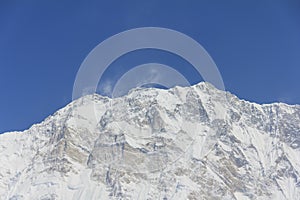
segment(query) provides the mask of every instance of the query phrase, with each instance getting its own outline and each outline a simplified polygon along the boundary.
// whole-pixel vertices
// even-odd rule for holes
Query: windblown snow
[[[218,90],[208,83],[200,83],[191,87],[177,87],[167,90],[150,88],[146,89],[135,89],[125,96],[113,99],[96,95],[85,96],[71,103],[43,121],[22,132],[11,132],[0,135],[0,199],[18,200],[91,199],[150,199],[185,199],[233,199],[242,200],[255,199],[259,200],[274,199],[300,200],[300,106],[294,106],[278,103],[261,105],[241,100],[230,93]]]

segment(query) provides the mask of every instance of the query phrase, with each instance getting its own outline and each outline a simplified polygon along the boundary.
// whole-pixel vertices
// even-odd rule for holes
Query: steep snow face
[[[93,95],[83,97],[73,102],[38,124],[23,132],[13,132],[0,135],[0,199],[165,199],[299,199],[300,195],[299,173],[300,169],[300,107],[281,104],[260,105],[241,100],[227,92],[219,91],[206,82],[187,88],[176,87],[169,90],[151,89],[135,89],[126,96],[114,99]]]

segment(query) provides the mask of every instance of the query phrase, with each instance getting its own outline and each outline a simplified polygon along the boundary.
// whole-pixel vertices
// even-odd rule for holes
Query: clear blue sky
[[[216,63],[222,75],[226,89],[237,95],[241,98],[260,103],[266,103],[280,101],[292,104],[300,104],[300,0],[272,0],[224,1],[220,0],[170,1],[155,0],[151,1],[29,1],[0,0],[0,87],[1,91],[0,106],[0,132],[25,129],[34,123],[40,122],[46,117],[67,104],[71,101],[72,88],[76,73],[87,54],[98,44],[110,36],[125,30],[138,27],[151,26],[165,27],[183,32],[196,40],[205,47]],[[164,61],[170,65],[181,62],[158,51],[149,51],[143,53],[139,52],[134,56],[133,54],[115,61],[128,68],[134,64],[151,61]],[[112,69],[109,75],[114,76]]]

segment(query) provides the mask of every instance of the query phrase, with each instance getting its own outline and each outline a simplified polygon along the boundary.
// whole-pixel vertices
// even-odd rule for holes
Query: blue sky
[[[25,129],[34,123],[40,122],[46,117],[70,102],[72,97],[72,89],[76,74],[83,60],[92,49],[102,41],[111,36],[125,30],[140,27],[150,26],[170,28],[186,34],[202,44],[215,61],[222,75],[226,89],[244,99],[260,103],[266,103],[279,101],[291,104],[300,104],[299,80],[300,70],[300,0],[273,0],[225,1],[207,0],[185,1],[87,1],[13,1],[0,0],[0,87],[1,91],[0,106],[0,132]],[[162,62],[175,67],[186,64],[174,56],[167,55],[163,52],[149,50],[142,52],[134,52],[118,59],[115,63],[123,66],[127,69],[136,64],[151,62]],[[107,73],[107,77],[114,77],[120,72],[112,68]],[[191,77],[194,82],[200,81],[202,77]],[[193,74],[186,71],[182,73]]]

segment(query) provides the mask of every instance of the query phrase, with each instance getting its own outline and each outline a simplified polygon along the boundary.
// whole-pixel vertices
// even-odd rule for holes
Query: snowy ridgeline
[[[114,99],[93,95],[83,97],[73,102],[38,124],[23,132],[13,132],[0,135],[0,199],[29,199],[102,199],[214,199],[280,199],[295,200],[300,198],[300,185],[299,181],[300,165],[300,106],[291,106],[279,103],[266,105],[260,105],[242,100],[227,92],[219,91],[206,82],[187,88],[177,87],[169,90],[151,89],[135,89],[126,96]]]

